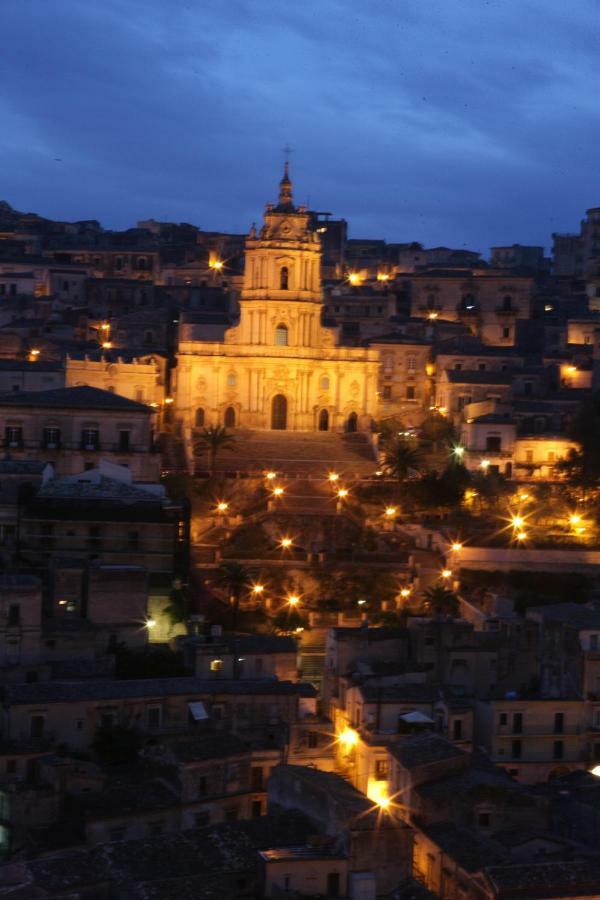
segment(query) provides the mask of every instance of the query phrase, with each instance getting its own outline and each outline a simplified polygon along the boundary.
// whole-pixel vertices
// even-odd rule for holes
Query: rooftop
[[[428,733],[413,736],[391,747],[390,751],[405,769],[411,769],[448,759],[461,758],[467,759],[468,754],[440,735]]]
[[[68,388],[61,388],[45,391],[28,391],[0,394],[0,407],[24,407],[66,409],[95,410],[138,412],[153,413],[153,409],[147,405],[130,400],[118,394],[87,386],[77,386]]]
[[[14,705],[34,703],[38,704],[98,700],[113,700],[153,697],[196,695],[283,695],[316,696],[316,690],[311,684],[272,680],[265,678],[257,680],[208,680],[191,677],[173,677],[168,678],[122,680],[108,681],[104,680],[72,682],[39,682],[28,684],[9,684],[2,687],[0,692],[5,702]]]

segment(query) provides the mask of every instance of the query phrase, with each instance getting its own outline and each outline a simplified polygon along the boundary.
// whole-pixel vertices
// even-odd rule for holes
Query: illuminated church
[[[184,327],[179,339],[176,395],[177,415],[188,437],[193,428],[217,424],[232,428],[302,431],[366,431],[376,413],[378,364],[378,351],[339,345],[338,329],[324,327],[320,272],[321,250],[319,235],[310,227],[311,219],[306,207],[294,207],[288,167],[286,163],[277,205],[268,204],[259,234],[253,226],[245,242],[245,269],[240,301],[240,322],[226,331],[223,341],[197,340],[192,326]]]

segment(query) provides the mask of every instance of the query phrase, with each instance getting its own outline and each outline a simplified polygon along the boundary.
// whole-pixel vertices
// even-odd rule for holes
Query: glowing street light
[[[112,348],[112,342],[107,340],[102,342],[102,348],[106,350]]]
[[[329,482],[334,483],[338,481],[340,477],[338,473],[334,472],[329,472],[328,477]]]
[[[459,542],[454,542],[451,546],[452,551],[456,553],[458,553],[463,549],[463,545]]]
[[[299,596],[295,594],[290,594],[292,595],[288,595],[287,600],[288,604],[292,607],[293,607],[297,606],[300,602],[300,598]]]
[[[452,453],[457,459],[461,459],[464,457],[465,449],[465,448],[459,445],[457,445],[452,448]]]
[[[525,541],[527,538],[527,533],[525,532],[521,531],[516,534],[516,539],[521,542]]]
[[[174,398],[172,397],[166,397],[164,402],[166,403],[164,404],[170,405],[174,403]]]
[[[512,517],[511,522],[514,529],[519,529],[523,527],[525,519],[521,516],[517,515]]]
[[[429,312],[428,317],[429,320],[434,320],[438,318],[438,313],[433,311],[431,312]]]
[[[222,270],[224,266],[224,262],[221,260],[217,259],[209,262],[209,268],[218,271]]]
[[[385,510],[385,516],[389,518],[393,518],[396,515],[397,511],[397,507],[393,506],[387,506]]]
[[[150,630],[156,627],[157,623],[155,619],[153,618],[148,618],[145,623],[145,627],[149,630]]]
[[[441,572],[441,577],[445,579],[451,578],[452,574],[452,570],[450,569],[443,569]]]
[[[277,473],[274,471],[268,471],[265,476],[265,477],[268,481],[272,481],[277,477]]]
[[[224,513],[229,509],[229,505],[226,501],[222,501],[218,503],[216,508],[219,513]]]
[[[264,591],[265,587],[262,583],[257,583],[252,586],[251,590],[253,594],[258,595],[262,594]]]
[[[347,727],[337,736],[337,740],[346,750],[350,750],[358,744],[359,737],[357,732],[354,729]]]
[[[412,591],[408,588],[402,588],[400,592],[400,596],[405,599],[409,597]]]
[[[581,523],[582,519],[583,518],[579,515],[577,514],[573,514],[569,517],[569,521],[570,525],[574,527],[579,525]]]
[[[33,348],[29,350],[29,355],[30,361],[37,361],[40,355],[40,350],[36,348]]]
[[[283,496],[284,492],[284,488],[280,486],[278,486],[274,488],[272,493],[275,497],[279,497]]]
[[[336,491],[338,499],[344,499],[348,496],[349,492],[349,490],[345,488],[341,488]]]
[[[292,538],[285,536],[287,537],[283,537],[280,541],[280,545],[282,549],[288,549],[292,547],[293,542]]]
[[[486,472],[491,464],[490,460],[486,458],[487,459],[482,459],[480,463],[480,467]]]
[[[349,283],[353,286],[357,286],[361,284],[362,280],[361,275],[357,272],[350,272],[348,275],[348,279]]]

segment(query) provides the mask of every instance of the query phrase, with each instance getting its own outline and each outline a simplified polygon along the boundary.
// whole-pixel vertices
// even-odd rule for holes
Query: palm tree
[[[406,480],[411,471],[418,469],[421,459],[421,452],[413,442],[400,437],[396,437],[389,446],[384,447],[384,469],[390,474],[397,478],[399,482]]]
[[[217,570],[216,583],[226,590],[231,608],[231,629],[235,632],[240,601],[243,591],[251,586],[252,582],[252,578],[250,570],[240,563],[233,562],[221,564]]]
[[[459,606],[458,598],[455,593],[442,585],[437,585],[428,589],[424,592],[425,602],[425,608],[431,617],[440,618],[447,616],[454,617],[457,615]]]
[[[219,425],[215,426],[211,425],[203,429],[201,436],[194,445],[194,453],[198,455],[206,450],[208,454],[208,464],[210,475],[214,474],[216,459],[219,452],[225,449],[231,449],[235,444],[235,437],[227,431],[225,427]]]

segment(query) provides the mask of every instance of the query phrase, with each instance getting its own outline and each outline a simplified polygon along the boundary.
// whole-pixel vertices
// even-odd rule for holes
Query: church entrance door
[[[329,414],[326,409],[322,409],[319,415],[318,424],[318,431],[328,431],[329,427]]]
[[[287,400],[285,396],[281,394],[278,394],[273,397],[271,405],[271,428],[274,430],[286,430],[287,426]]]

